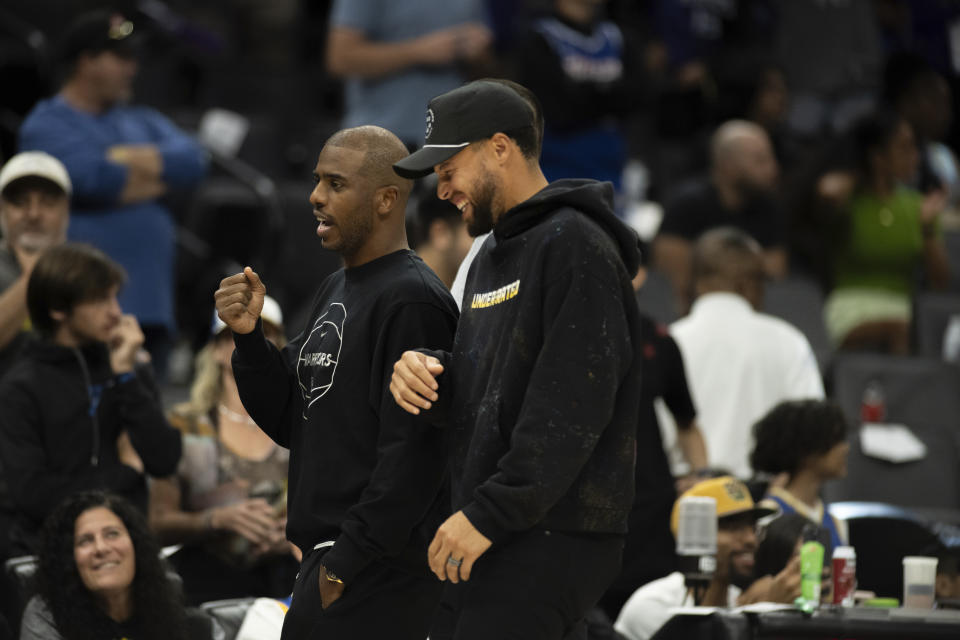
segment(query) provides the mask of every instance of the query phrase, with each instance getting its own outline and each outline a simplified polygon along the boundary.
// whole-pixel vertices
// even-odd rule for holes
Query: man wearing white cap
[[[65,168],[59,160],[44,152],[25,152],[13,156],[0,170],[0,295],[0,375],[6,370],[22,342],[25,328],[29,327],[26,299],[27,282],[33,267],[42,251],[65,240],[69,216],[69,199],[72,189],[71,181]]]

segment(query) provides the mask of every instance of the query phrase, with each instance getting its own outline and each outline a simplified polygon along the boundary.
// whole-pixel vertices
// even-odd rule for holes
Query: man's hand
[[[492,34],[486,26],[478,23],[464,23],[434,31],[417,38],[415,42],[417,57],[420,64],[435,65],[448,65],[460,59],[472,61],[480,57],[488,48],[492,40]]]
[[[131,144],[129,145],[114,145],[107,149],[107,157],[111,162],[124,165],[135,171],[150,177],[159,178],[163,171],[163,157],[156,145],[150,144]]]
[[[220,287],[215,293],[216,310],[221,320],[235,333],[246,334],[253,331],[262,311],[266,289],[259,277],[250,267],[245,267],[243,272],[226,278],[221,281]]]
[[[775,576],[764,576],[755,581],[738,599],[738,605],[744,605],[759,602],[768,602],[792,604],[801,594],[800,556],[796,555],[790,560],[785,568]]]
[[[131,443],[128,432],[124,430],[119,435],[116,442],[118,457],[119,461],[141,473],[144,473],[144,464]]]
[[[458,511],[448,518],[438,529],[428,549],[428,561],[431,569],[441,581],[449,579],[453,583],[469,580],[473,564],[491,545],[491,541],[476,529],[462,511]]]
[[[322,608],[326,609],[341,597],[345,588],[343,583],[329,579],[326,567],[321,564],[319,572],[319,589],[321,600]]]
[[[276,517],[273,507],[262,498],[255,498],[246,500],[226,506],[214,508],[211,513],[210,522],[211,528],[231,531],[238,534],[256,546],[256,551],[261,554],[269,551],[284,542],[284,522]]]
[[[435,377],[443,373],[443,367],[436,358],[414,351],[405,351],[395,365],[390,386],[390,390],[395,400],[399,406],[410,413],[415,415],[419,414],[421,409],[428,410],[438,398],[436,391],[439,387]]]
[[[130,314],[124,314],[113,331],[108,341],[108,347],[110,355],[110,361],[112,369],[115,374],[127,373],[133,370],[137,360],[137,356],[144,343],[144,335],[135,317]]]
[[[33,234],[28,241],[29,245],[21,239],[21,241],[10,245],[20,267],[22,274],[28,278],[40,257],[45,250],[55,243],[51,240],[44,238],[40,244],[41,238],[38,234]]]

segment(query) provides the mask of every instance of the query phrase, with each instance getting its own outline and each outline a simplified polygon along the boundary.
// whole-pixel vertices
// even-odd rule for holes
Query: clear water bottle
[[[877,380],[871,380],[866,386],[863,393],[860,414],[861,422],[866,423],[883,423],[886,419],[886,407],[885,398],[882,386]]]

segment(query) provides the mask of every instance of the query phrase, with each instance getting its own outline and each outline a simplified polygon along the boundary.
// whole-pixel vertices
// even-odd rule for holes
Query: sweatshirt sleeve
[[[142,116],[149,125],[155,139],[155,144],[163,159],[163,180],[171,186],[181,188],[193,186],[205,176],[207,164],[207,154],[198,142],[179,128],[162,114],[154,110],[145,108],[141,110]]]
[[[179,432],[168,424],[164,416],[161,404],[151,391],[147,383],[135,374],[119,382],[117,389],[121,426],[129,435],[132,445],[143,462],[145,470],[150,476],[165,477],[175,472],[181,456],[182,439]]]
[[[568,490],[589,458],[614,413],[617,390],[632,360],[632,347],[624,309],[623,293],[616,272],[596,274],[584,267],[569,268],[545,288],[542,317],[544,326],[542,347],[532,370],[516,424],[511,434],[510,449],[499,459],[497,472],[475,489],[472,502],[464,508],[465,515],[478,530],[494,542],[508,532],[528,529],[543,519],[547,512]]]
[[[294,370],[285,356],[292,350],[299,350],[300,337],[288,344],[282,352],[265,339],[262,326],[262,320],[258,320],[255,330],[247,334],[234,334],[235,350],[232,357],[233,370],[242,403],[249,414],[260,428],[282,447],[290,448],[291,421],[292,411],[298,411],[299,394]]]
[[[428,356],[436,358],[444,368],[442,373],[436,379],[438,386],[437,393],[438,397],[429,410],[421,410],[421,418],[438,428],[445,428],[449,422],[450,409],[452,402],[453,391],[447,382],[452,378],[449,372],[450,364],[452,360],[451,352],[438,349],[428,349],[423,348],[415,350]]]
[[[446,477],[447,459],[442,433],[423,417],[409,414],[397,405],[389,389],[393,365],[404,351],[420,346],[450,350],[456,325],[456,315],[430,303],[405,304],[393,314],[381,329],[374,355],[369,400],[379,415],[379,432],[377,444],[377,460],[368,484],[356,504],[349,509],[341,527],[341,534],[322,562],[348,584],[376,557],[397,555],[405,548],[415,527],[422,521],[438,498]]]
[[[142,475],[127,465],[115,464],[93,467],[88,464],[74,470],[53,472],[48,453],[36,398],[26,390],[12,384],[2,384],[0,388],[0,458],[7,481],[9,493],[17,509],[39,524],[65,497],[80,490],[108,487],[115,491],[122,493],[142,482]]]
[[[95,206],[116,204],[128,179],[128,169],[123,165],[107,160],[105,147],[90,140],[87,133],[69,114],[50,108],[27,119],[19,133],[19,150],[42,150],[58,158],[66,167],[71,180],[74,200]]]

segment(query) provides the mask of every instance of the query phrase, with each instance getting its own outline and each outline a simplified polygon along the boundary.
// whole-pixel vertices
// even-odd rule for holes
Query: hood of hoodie
[[[81,354],[86,362],[93,366],[103,363],[109,363],[109,354],[105,343],[95,342],[86,344],[76,350],[58,344],[46,339],[39,338],[29,341],[24,347],[23,354],[37,361],[59,365],[66,363],[71,367],[77,363],[77,352]]]
[[[584,179],[565,179],[553,182],[530,198],[504,213],[496,225],[493,232],[498,241],[518,235],[538,224],[558,210],[567,207],[577,210],[596,222],[612,238],[619,250],[620,256],[629,274],[634,275],[641,264],[639,239],[636,233],[613,213],[613,188],[610,183]]]

